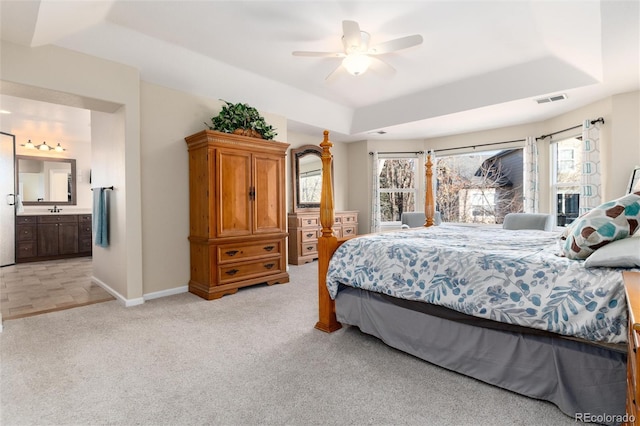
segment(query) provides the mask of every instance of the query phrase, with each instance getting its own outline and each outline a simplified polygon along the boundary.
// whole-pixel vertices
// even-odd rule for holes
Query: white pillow
[[[584,265],[586,268],[599,267],[622,268],[635,268],[640,267],[640,235],[634,235],[634,236],[610,242],[604,246],[596,250],[585,260]]]

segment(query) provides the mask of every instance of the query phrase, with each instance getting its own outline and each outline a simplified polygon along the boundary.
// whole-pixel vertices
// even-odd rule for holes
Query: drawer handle
[[[276,265],[274,263],[270,263],[268,264],[264,264],[264,266],[265,268],[270,270],[271,269]]]
[[[240,271],[236,269],[232,269],[225,272],[228,275],[232,276],[239,272]]]
[[[269,252],[273,250],[276,247],[272,245],[268,246],[265,246],[263,249]]]
[[[312,222],[312,220],[307,220],[307,224],[311,224]]]
[[[348,234],[349,234],[353,231],[351,229],[347,229],[344,231]]]
[[[313,246],[308,246],[306,247],[308,251],[312,251],[313,250]]]
[[[228,250],[230,251],[226,251],[225,254],[229,255],[227,256],[233,256],[235,255],[240,251],[236,250]]]
[[[306,236],[307,237],[309,238],[313,236],[315,234],[311,233],[307,233]]]

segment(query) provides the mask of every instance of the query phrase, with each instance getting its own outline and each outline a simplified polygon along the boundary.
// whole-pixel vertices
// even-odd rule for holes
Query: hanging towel
[[[94,244],[101,247],[108,247],[109,245],[108,236],[109,232],[109,219],[107,197],[108,191],[104,188],[95,188],[93,195],[93,220]]]
[[[22,196],[19,194],[18,193],[15,197],[16,208],[16,212],[19,213],[23,213],[24,211],[24,206],[22,200]]]

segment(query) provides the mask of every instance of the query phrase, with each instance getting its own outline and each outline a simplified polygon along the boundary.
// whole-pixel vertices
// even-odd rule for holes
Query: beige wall
[[[110,149],[121,153],[114,168],[107,160],[117,157],[98,157],[93,153],[91,167],[95,175],[110,168],[110,184],[117,185],[115,221],[111,228],[116,243],[109,250],[110,256],[103,256],[100,250],[93,252],[94,277],[119,294],[127,303],[134,304],[142,300],[142,272],[140,186],[140,115],[139,72],[131,67],[52,46],[29,48],[2,41],[1,46],[0,75],[2,79],[2,93],[101,111],[117,116],[122,124],[120,129],[123,136],[110,141]],[[116,269],[123,270],[121,274],[114,275],[107,272]],[[116,112],[114,105],[125,106]],[[23,93],[15,93],[17,87]]]
[[[348,169],[350,196],[345,208],[359,210],[359,233],[369,232],[371,169],[368,152],[373,150],[386,151],[436,150],[477,145],[489,143],[522,139],[529,136],[537,137],[581,124],[586,119],[605,118],[605,123],[601,128],[601,157],[603,177],[603,200],[610,200],[623,195],[634,166],[640,164],[640,91],[635,91],[609,97],[575,110],[541,122],[423,140],[395,141],[391,143],[376,141],[361,141],[348,144]],[[549,139],[538,140],[540,159],[540,210],[546,212],[551,210],[550,179],[549,160],[550,156]],[[364,192],[357,188],[367,188]],[[459,153],[472,151],[468,149]],[[573,132],[580,133],[579,129]]]
[[[142,301],[143,295],[158,294],[186,286],[189,277],[188,240],[188,163],[184,137],[200,130],[220,108],[220,101],[188,94],[139,81],[139,72],[133,68],[54,47],[27,48],[2,41],[1,73],[4,93],[5,81],[36,88],[35,93],[51,91],[84,99],[88,109],[94,109],[92,137],[97,145],[93,150],[91,167],[96,185],[116,186],[112,196],[112,246],[108,249],[94,249],[95,276],[133,304]],[[586,118],[605,117],[606,123],[603,127],[603,151],[604,193],[606,198],[613,198],[623,194],[632,167],[640,163],[639,95],[637,91],[611,97],[544,122],[447,137],[408,141],[385,142],[363,141],[346,144],[336,142],[333,149],[334,159],[335,207],[340,210],[359,210],[359,233],[369,232],[370,198],[370,151],[376,149],[390,151],[437,149],[538,136],[581,123]],[[267,121],[278,129],[277,140],[296,146],[321,143],[322,136],[288,135],[286,118],[263,112]],[[123,106],[111,111],[101,110],[99,100]],[[291,185],[290,160],[287,160],[287,185]],[[540,206],[544,211],[549,208],[548,194]],[[541,143],[541,154],[549,151]],[[549,170],[541,169],[543,175]]]
[[[189,94],[142,81],[141,86],[141,165],[142,199],[142,242],[144,286],[143,290],[145,297],[156,297],[170,290],[188,285],[190,270],[189,245],[188,241],[189,225],[188,151],[184,138],[207,128],[204,123],[210,123],[211,117],[217,115],[223,105],[221,101]],[[287,142],[286,120],[281,116],[261,112],[267,122],[277,128],[277,141]]]
[[[108,113],[93,111],[91,115],[92,149],[92,187],[115,187],[107,193],[109,214],[109,247],[93,246],[93,276],[126,299],[128,303],[139,303],[142,292],[139,286],[128,285],[129,281],[127,277],[128,263],[132,261],[128,257],[128,241],[127,202],[126,195],[128,191],[126,175],[124,114],[125,106],[115,113]]]

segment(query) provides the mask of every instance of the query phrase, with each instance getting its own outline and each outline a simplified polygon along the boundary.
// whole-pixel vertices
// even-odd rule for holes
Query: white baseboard
[[[188,286],[183,286],[170,289],[148,293],[143,295],[143,299],[146,301],[150,300],[174,295],[188,292]]]
[[[136,306],[143,304],[145,300],[143,297],[132,299],[127,299],[118,292],[112,288],[102,281],[93,276],[92,275],[91,280],[104,289],[113,296],[126,307]]]

